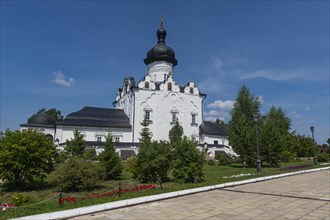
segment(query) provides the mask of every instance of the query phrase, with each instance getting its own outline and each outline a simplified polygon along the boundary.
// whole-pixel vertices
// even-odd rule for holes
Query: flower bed
[[[156,186],[152,184],[147,184],[149,185],[139,185],[131,188],[121,189],[119,190],[118,188],[113,190],[109,192],[97,194],[89,194],[85,196],[81,197],[76,197],[69,196],[69,195],[60,199],[60,203],[62,204],[65,202],[70,203],[75,203],[80,200],[90,199],[95,198],[106,197],[110,197],[115,195],[119,195],[119,193],[137,192],[140,191],[145,190],[152,189],[156,188]]]
[[[5,204],[1,204],[0,207],[1,210],[4,211],[9,208],[13,208],[17,207],[13,204],[3,203]]]

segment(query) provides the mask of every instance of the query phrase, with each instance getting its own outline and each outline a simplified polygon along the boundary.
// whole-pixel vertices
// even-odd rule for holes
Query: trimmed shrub
[[[55,184],[60,188],[65,191],[80,191],[89,190],[95,188],[98,179],[100,175],[96,165],[93,162],[87,161],[75,156],[73,156],[66,162],[59,165],[54,172],[50,175],[51,182]]]
[[[231,157],[224,155],[226,154],[219,153],[221,154],[217,154],[215,158],[216,158],[217,161],[218,159],[218,164],[221,165],[231,165],[232,163],[232,158],[229,158]]]

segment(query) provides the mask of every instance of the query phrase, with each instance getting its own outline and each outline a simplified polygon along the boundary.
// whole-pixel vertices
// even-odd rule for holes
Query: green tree
[[[75,129],[74,134],[74,138],[70,140],[66,140],[66,144],[65,148],[64,148],[68,155],[70,156],[74,156],[74,155],[78,156],[83,157],[83,155],[86,149],[86,143],[84,139],[84,136],[77,130],[79,129]]]
[[[170,129],[169,134],[169,139],[171,144],[173,144],[177,142],[181,142],[182,140],[183,132],[183,128],[179,125],[179,121],[177,120],[174,126]]]
[[[156,182],[160,180],[163,181],[167,179],[167,175],[169,171],[171,162],[171,149],[169,144],[163,141],[158,142],[154,141],[151,141],[151,135],[150,131],[148,127],[149,123],[145,120],[141,123],[143,127],[140,134],[141,136],[139,146],[139,152],[134,163],[134,167],[133,174],[135,174],[139,181],[144,182]]]
[[[175,181],[184,183],[193,182],[202,182],[204,174],[203,172],[203,168],[205,161],[204,154],[198,150],[194,141],[190,140],[184,136],[180,142],[176,142],[173,146],[174,149],[173,154],[173,163],[172,165],[173,171],[172,173]]]
[[[203,172],[203,166],[205,161],[203,152],[201,152],[197,149],[196,142],[188,139],[187,137],[183,136],[183,128],[180,126],[178,120],[169,132],[169,137],[172,148],[172,156],[173,160],[172,165],[173,170],[172,172],[174,179],[178,182],[191,182],[202,181],[204,173]]]
[[[256,155],[256,136],[254,126],[253,115],[259,115],[260,102],[258,98],[253,96],[245,85],[243,85],[238,92],[238,95],[235,102],[234,107],[231,112],[231,119],[229,123],[229,140],[230,144],[235,152],[239,154],[241,159],[247,164],[251,166],[255,165]]]
[[[228,130],[228,124],[226,124],[222,119],[221,121],[218,117],[215,122],[214,122],[217,126],[222,128],[226,130],[227,132]]]
[[[292,161],[297,158],[298,153],[297,152],[298,148],[299,150],[299,142],[295,132],[288,132],[286,136],[286,141],[285,148],[282,150],[281,155],[281,161],[284,162],[288,162]]]
[[[261,158],[270,166],[278,166],[281,159],[282,152],[286,151],[287,137],[290,127],[291,122],[289,118],[288,118],[280,107],[278,108],[272,106],[269,111],[267,115],[262,118],[260,125],[260,144],[262,147],[260,151]]]
[[[314,144],[315,144],[312,138],[308,137],[307,137],[304,135],[297,135],[299,144],[299,157],[313,157],[314,155]]]
[[[56,147],[51,140],[50,140],[42,133],[38,131],[28,129],[21,131],[16,131],[12,132],[7,130],[2,138],[0,138],[0,178],[12,183],[19,189],[23,189],[31,185],[35,182],[44,179],[48,173],[52,171],[54,167],[54,160],[56,156]]]
[[[57,108],[52,108],[47,110],[44,108],[41,109],[37,111],[39,112],[37,112],[38,114],[43,112],[54,118],[56,121],[60,121],[63,120],[64,117],[63,116],[61,113],[61,111],[56,109]]]
[[[101,152],[98,156],[98,160],[100,161],[100,165],[103,175],[103,179],[107,180],[116,179],[120,178],[124,167],[123,166],[122,161],[115,149],[115,144],[114,146],[113,138],[111,134],[108,134],[104,147],[104,151]]]

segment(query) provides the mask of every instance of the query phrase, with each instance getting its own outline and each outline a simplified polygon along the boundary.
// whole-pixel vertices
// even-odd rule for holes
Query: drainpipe
[[[135,93],[133,89],[133,87],[131,90],[133,94],[133,113],[132,118],[133,116],[132,125],[132,143],[134,143],[134,132],[135,128],[134,130],[135,120]]]

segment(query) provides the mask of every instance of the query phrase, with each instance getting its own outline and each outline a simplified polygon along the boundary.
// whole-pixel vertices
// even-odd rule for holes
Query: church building
[[[170,130],[174,125],[178,121],[182,127],[185,135],[195,141],[199,149],[207,148],[209,156],[213,157],[218,153],[223,152],[230,156],[236,155],[235,154],[228,142],[228,135],[225,130],[208,121],[203,121],[203,101],[207,95],[202,93],[194,82],[190,81],[183,85],[177,84],[174,79],[174,68],[178,63],[173,49],[165,44],[166,34],[162,20],[160,26],[157,32],[158,43],[147,52],[147,56],[144,60],[147,70],[145,76],[137,83],[133,77],[125,77],[122,86],[118,89],[115,101],[113,102],[114,108],[84,107],[80,110],[69,114],[62,120],[57,122],[51,117],[44,113],[36,114],[29,118],[27,124],[21,124],[21,129],[25,129],[29,128],[42,130],[47,135],[60,147],[64,147],[67,140],[73,139],[74,130],[78,129],[80,133],[84,135],[86,142],[89,147],[95,147],[97,152],[102,151],[106,136],[110,133],[114,138],[116,149],[123,159],[137,154],[138,150],[140,134],[142,127],[141,123],[144,119],[148,120],[153,140],[169,140],[168,135]]]

